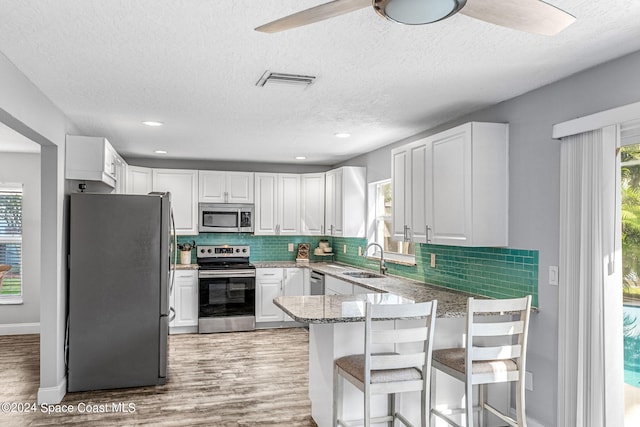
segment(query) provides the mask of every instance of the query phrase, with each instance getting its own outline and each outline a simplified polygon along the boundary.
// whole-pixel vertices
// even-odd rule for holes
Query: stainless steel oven
[[[255,330],[255,267],[249,263],[249,246],[198,246],[199,282],[199,333],[206,333]]]

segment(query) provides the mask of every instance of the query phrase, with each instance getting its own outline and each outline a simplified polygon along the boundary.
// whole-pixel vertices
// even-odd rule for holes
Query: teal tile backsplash
[[[424,244],[417,244],[416,249],[416,266],[410,266],[387,262],[389,274],[395,275],[448,288],[496,298],[517,297],[532,294],[532,305],[538,308],[538,250],[533,250],[502,248],[474,248]],[[295,260],[298,243],[309,243],[311,247],[311,261],[327,261],[331,259],[313,256],[313,250],[322,238],[318,236],[260,236],[238,233],[205,233],[197,236],[178,236],[180,242],[195,240],[197,244],[243,244],[251,246],[251,261],[262,261]],[[335,251],[335,261],[373,270],[377,270],[379,265],[377,261],[358,256],[358,247],[366,248],[367,239],[351,238],[327,237]],[[436,268],[430,268],[430,258],[432,253],[436,255]],[[288,243],[294,243],[294,252],[288,252]],[[195,250],[191,255],[195,263]],[[347,251],[343,251],[345,244]]]

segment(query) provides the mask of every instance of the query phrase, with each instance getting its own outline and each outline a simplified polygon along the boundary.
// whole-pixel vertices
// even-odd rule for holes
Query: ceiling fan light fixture
[[[377,13],[388,20],[399,23],[409,25],[420,25],[427,24],[439,21],[449,17],[460,11],[466,5],[466,0],[374,0],[374,8]]]

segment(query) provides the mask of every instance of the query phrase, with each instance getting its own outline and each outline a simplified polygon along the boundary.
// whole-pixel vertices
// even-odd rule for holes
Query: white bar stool
[[[355,422],[348,422],[342,419],[342,378],[346,379],[364,393],[364,419],[355,423],[369,427],[372,423],[389,422],[393,424],[396,419],[408,426],[413,425],[401,414],[395,411],[395,394],[410,391],[421,391],[421,415],[423,427],[427,425],[427,411],[426,406],[429,401],[431,373],[431,362],[437,301],[397,305],[384,305],[366,304],[365,333],[364,354],[350,355],[336,359],[334,365],[333,426],[351,426]],[[424,318],[424,324],[419,327],[380,330],[375,328],[373,320],[399,320],[418,317]],[[371,398],[372,394],[389,394],[390,412],[388,416],[375,418],[371,417]],[[420,343],[419,351],[372,354],[372,344],[393,344],[398,352],[397,343]]]
[[[452,409],[445,412],[437,409],[435,391],[435,374],[431,385],[431,421],[436,416],[443,419],[452,426],[460,426],[449,415],[464,415],[467,427],[473,427],[473,412],[480,411],[479,424],[483,425],[486,410],[512,426],[526,427],[525,404],[525,380],[527,340],[531,299],[530,295],[525,297],[512,299],[484,300],[469,298],[467,311],[466,344],[465,348],[440,349],[433,352],[433,368],[441,371],[465,383],[465,407]],[[487,383],[516,382],[516,419],[512,418],[486,403]],[[490,323],[478,321],[474,314],[494,314],[498,319],[492,317]],[[473,385],[479,385],[479,406],[474,408],[472,390]],[[481,345],[473,342],[475,337],[483,337],[485,344]]]

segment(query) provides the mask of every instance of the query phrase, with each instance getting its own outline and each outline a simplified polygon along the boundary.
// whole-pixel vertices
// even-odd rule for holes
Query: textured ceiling
[[[549,0],[553,4],[577,16],[577,22],[555,38],[521,33],[459,15],[428,26],[402,26],[380,19],[371,8],[278,34],[257,33],[253,27],[319,3],[323,0],[0,0],[0,50],[67,115],[83,135],[106,136],[120,153],[129,157],[153,157],[155,148],[167,150],[170,158],[284,162],[293,162],[296,155],[308,156],[307,163],[329,165],[409,136],[469,112],[508,99],[603,62],[640,49],[640,0]],[[254,86],[264,71],[317,75],[316,83],[307,87],[280,85]],[[164,121],[164,127],[152,128],[141,125],[142,120]],[[350,139],[335,139],[334,132],[351,132]]]

